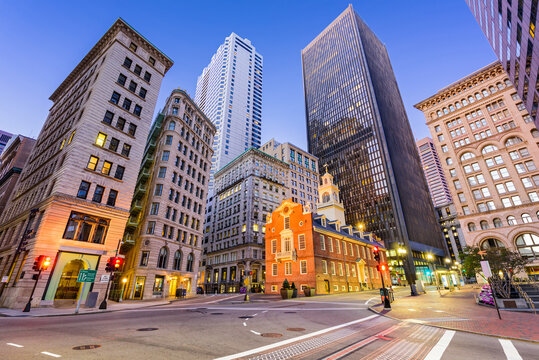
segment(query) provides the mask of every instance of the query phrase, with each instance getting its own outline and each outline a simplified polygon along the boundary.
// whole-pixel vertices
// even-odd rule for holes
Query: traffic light
[[[387,270],[387,268],[386,264],[381,264],[377,265],[377,267],[378,271],[383,272]]]
[[[119,271],[124,262],[124,258],[120,257],[110,257],[108,261],[107,260],[106,269],[105,267],[106,272],[112,272]]]
[[[105,270],[107,271],[105,272],[110,272],[114,271],[114,268],[113,263],[115,258],[114,257],[110,257],[107,262]]]
[[[376,246],[373,247],[374,259],[379,262],[380,262],[380,259],[379,248]]]
[[[51,262],[51,258],[47,256],[43,255],[38,255],[40,256],[36,257],[33,265],[33,270],[35,271],[39,271],[46,270],[49,266]]]
[[[113,264],[114,266],[114,271],[119,271],[120,267],[123,265],[124,259],[120,257],[115,257],[114,260]]]

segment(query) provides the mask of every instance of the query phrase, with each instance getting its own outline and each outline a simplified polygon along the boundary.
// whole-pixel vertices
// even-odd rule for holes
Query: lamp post
[[[408,266],[408,262],[405,255],[407,254],[407,250],[404,248],[398,247],[400,248],[397,248],[398,257],[400,260],[402,255],[402,265],[405,275],[410,287],[411,293],[412,296],[416,296],[418,295],[415,287],[414,280],[413,276],[416,274],[412,274],[411,270]]]
[[[122,283],[123,283],[120,295],[118,302],[121,302],[123,298],[123,295],[125,287],[127,282],[127,278],[125,277],[123,278],[122,279]]]

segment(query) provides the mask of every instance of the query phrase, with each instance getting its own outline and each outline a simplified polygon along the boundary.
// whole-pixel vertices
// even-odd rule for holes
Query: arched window
[[[485,97],[489,95],[488,91],[485,89],[481,91],[483,92],[482,93],[483,97]]]
[[[531,132],[532,137],[534,138],[538,138],[539,136],[539,130],[537,129],[532,129]]]
[[[507,217],[507,221],[509,226],[516,225],[517,225],[517,222],[515,217],[511,215]]]
[[[439,117],[443,116],[443,114],[441,110],[438,110],[437,113],[438,118]]]
[[[467,160],[473,158],[475,158],[475,154],[474,154],[470,152],[465,152],[467,153],[462,154],[460,158],[461,160],[462,161]]]
[[[521,138],[517,136],[515,136],[508,138],[505,142],[505,146],[508,147],[523,142],[522,138]]]
[[[486,250],[492,248],[503,248],[505,247],[502,242],[496,239],[492,238],[487,238],[489,239],[486,239],[482,242],[480,247],[482,250]]]
[[[175,123],[174,121],[170,121],[168,126],[168,130],[175,130]]]
[[[475,98],[478,100],[482,99],[482,97],[480,93],[475,93]]]
[[[456,108],[459,109],[463,106],[461,104],[458,100],[455,104]]]
[[[188,256],[187,260],[187,264],[186,271],[191,272],[193,271],[193,255],[191,252]]]
[[[468,101],[466,99],[462,99],[462,104],[463,106],[467,106],[468,105]]]
[[[475,98],[473,96],[469,96],[468,99],[468,100],[470,104],[475,102]]]
[[[504,81],[506,86],[511,86],[512,84],[509,79],[505,79]]]
[[[518,250],[522,257],[530,258],[539,259],[539,236],[535,234],[529,233],[525,233],[518,236],[515,240],[515,244]]]
[[[482,230],[490,229],[489,228],[489,226],[487,221],[486,220],[482,220],[480,223],[480,226]]]
[[[442,109],[444,114],[448,114],[449,113],[448,109],[444,107],[443,109]]]
[[[493,219],[494,227],[497,228],[502,227],[503,225],[501,219],[497,218],[495,218]]]
[[[178,249],[175,253],[174,257],[173,270],[180,270],[181,266],[181,253]]]
[[[330,201],[330,197],[329,192],[328,194],[327,192],[323,194],[322,198],[322,202],[325,203],[329,202]]]
[[[498,150],[497,146],[493,145],[489,145],[485,146],[482,150],[482,153],[485,154]]]
[[[449,105],[449,111],[451,112],[455,111],[455,109],[454,105]]]
[[[165,268],[167,267],[168,257],[168,250],[166,247],[162,247],[159,253],[157,267],[160,268]]]
[[[475,223],[468,223],[468,230],[471,232],[476,231],[476,228]]]
[[[492,94],[493,94],[498,91],[497,90],[494,86],[491,86],[490,85],[489,90],[491,93]]]
[[[453,163],[453,162],[452,158],[446,158],[446,162],[448,165],[452,165]]]
[[[538,219],[539,219],[539,212],[538,210],[536,214]]]
[[[504,88],[504,85],[501,83],[497,83],[496,85],[499,90],[500,88],[500,90]]]
[[[524,213],[521,215],[523,223],[531,223],[533,221],[531,216],[527,213]]]

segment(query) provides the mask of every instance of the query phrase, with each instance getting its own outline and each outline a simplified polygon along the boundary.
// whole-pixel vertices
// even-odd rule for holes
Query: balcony
[[[153,163],[153,150],[150,154],[150,152],[146,152],[144,155],[143,160],[141,166],[143,168],[150,168]]]
[[[132,230],[136,229],[136,228],[138,225],[138,220],[131,217],[130,216],[126,224],[126,228]]]
[[[281,251],[276,253],[275,256],[275,260],[279,261],[288,260],[296,261],[297,259],[297,254],[296,250],[292,250],[290,251]]]
[[[138,184],[140,185],[136,187],[134,195],[134,198],[137,199],[141,198],[147,191],[147,187],[146,185]]]
[[[148,168],[144,168],[140,171],[137,182],[144,182],[149,178],[150,174],[150,170]]]
[[[131,213],[135,214],[140,212],[142,209],[142,200],[137,200],[133,202],[131,206]]]

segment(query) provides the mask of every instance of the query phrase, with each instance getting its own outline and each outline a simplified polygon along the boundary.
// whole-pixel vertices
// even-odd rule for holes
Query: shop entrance
[[[143,276],[137,276],[136,279],[135,287],[134,292],[133,299],[138,300],[142,300],[143,296],[144,287],[145,281],[145,277]]]
[[[78,275],[80,270],[85,269],[85,263],[81,260],[76,259],[71,261],[65,265],[56,291],[54,299],[57,300],[74,300],[78,299],[80,291],[82,287],[82,283],[77,282]]]

